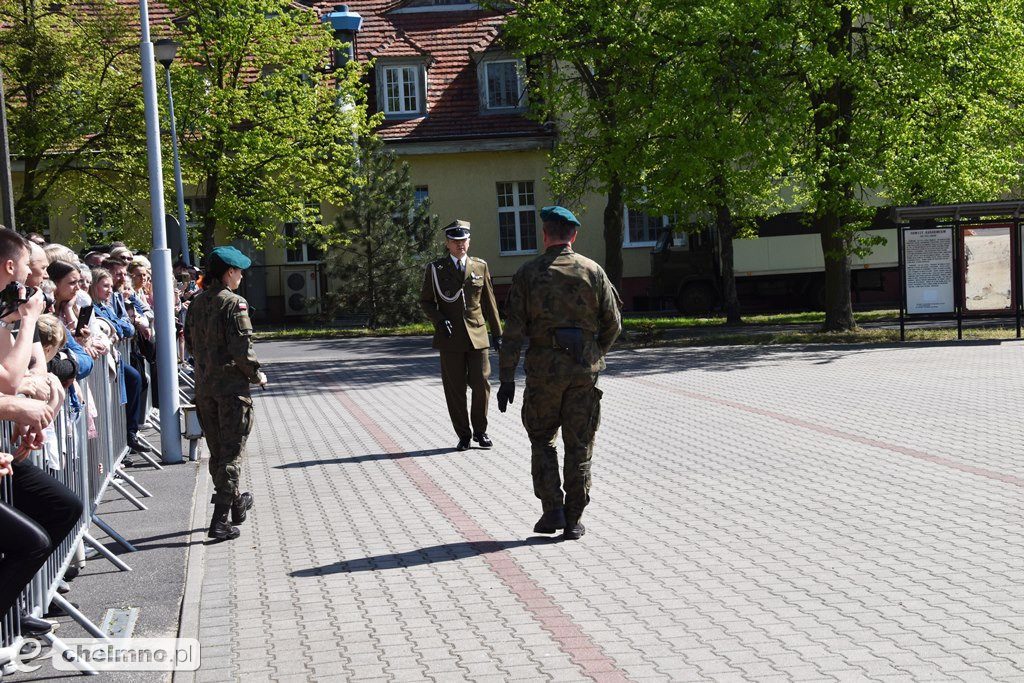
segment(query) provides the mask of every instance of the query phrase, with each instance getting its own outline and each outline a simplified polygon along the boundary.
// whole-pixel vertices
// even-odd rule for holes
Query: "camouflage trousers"
[[[198,415],[209,451],[209,470],[215,490],[211,498],[212,504],[232,504],[239,494],[239,484],[246,441],[252,427],[253,409],[251,396],[235,394],[213,395],[197,394],[195,401]]]
[[[527,374],[521,417],[531,443],[531,465],[534,493],[540,500],[544,511],[564,507],[567,518],[579,519],[590,500],[592,451],[594,438],[600,423],[600,401],[603,393],[597,386],[598,375],[572,365],[567,357],[538,359],[534,353],[526,362]],[[564,449],[562,479],[559,472],[556,439],[561,428]],[[549,356],[553,352],[547,351],[542,355]]]

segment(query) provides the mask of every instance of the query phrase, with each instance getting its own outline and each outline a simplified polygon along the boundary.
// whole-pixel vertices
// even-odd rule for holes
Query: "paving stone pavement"
[[[455,438],[444,406],[437,359],[424,338],[260,343],[272,386],[255,396],[258,414],[243,477],[257,502],[237,541],[193,547],[180,634],[202,642],[202,668],[174,676],[181,681],[847,681],[1024,681],[1024,531],[1021,524],[1024,351],[1023,343],[785,348],[759,347],[617,350],[610,355],[593,465],[594,485],[583,539],[564,543],[531,533],[541,508],[531,492],[528,442],[519,418],[522,383],[510,413],[491,412],[492,450],[454,451]],[[211,510],[203,476],[192,527],[203,527]]]

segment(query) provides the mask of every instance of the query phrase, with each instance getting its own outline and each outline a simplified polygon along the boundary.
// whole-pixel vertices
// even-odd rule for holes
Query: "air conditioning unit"
[[[316,267],[294,267],[282,269],[283,292],[285,315],[290,316],[302,316],[315,314],[320,312],[320,298],[318,273]]]

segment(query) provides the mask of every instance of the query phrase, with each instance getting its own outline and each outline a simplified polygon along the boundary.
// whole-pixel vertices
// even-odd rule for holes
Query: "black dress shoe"
[[[471,440],[469,436],[465,437],[461,437],[456,447],[456,451],[464,451],[469,449]]]
[[[562,536],[563,540],[579,540],[585,533],[585,527],[579,520],[569,523],[566,526]]]
[[[22,634],[28,636],[42,636],[51,633],[54,625],[50,622],[24,613],[22,613],[19,620]]]
[[[129,434],[127,438],[127,444],[131,451],[139,453],[151,452],[154,450],[141,442],[136,434]]]
[[[559,508],[544,512],[542,516],[535,525],[533,530],[535,533],[548,534],[554,534],[557,530],[565,528],[566,524],[564,509]]]
[[[481,448],[487,449],[491,448],[493,444],[486,433],[481,433],[473,436],[473,439],[478,443]]]
[[[254,496],[249,492],[242,492],[231,507],[231,522],[236,525],[242,524],[247,519],[247,511],[253,507],[254,503]]]

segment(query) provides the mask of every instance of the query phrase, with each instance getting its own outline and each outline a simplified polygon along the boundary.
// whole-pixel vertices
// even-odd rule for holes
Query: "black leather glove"
[[[515,392],[515,382],[501,382],[497,395],[498,405],[500,412],[506,412],[507,405],[513,403]]]
[[[501,349],[502,343],[501,337],[497,335],[492,335],[492,348],[496,351],[500,353]]]
[[[451,338],[453,336],[453,332],[452,323],[446,319],[442,319],[435,326],[438,332],[447,338]]]

